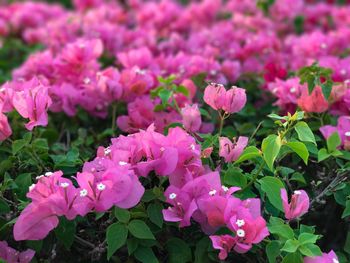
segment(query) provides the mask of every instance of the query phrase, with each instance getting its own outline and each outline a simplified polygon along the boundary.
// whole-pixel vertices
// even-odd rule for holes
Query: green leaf
[[[300,233],[309,233],[314,234],[315,232],[315,226],[310,226],[302,224],[300,226]]]
[[[334,132],[327,140],[327,144],[328,152],[330,153],[334,152],[337,148],[337,147],[341,145],[341,140],[339,135],[338,132]]]
[[[317,256],[321,256],[322,254],[322,252],[318,246],[314,244],[310,243],[302,245],[299,247],[299,251],[305,256],[312,257]]]
[[[344,246],[344,251],[348,253],[349,255],[350,253],[350,231],[347,232],[345,243]]]
[[[59,225],[55,230],[55,234],[58,240],[64,245],[67,250],[69,250],[72,245],[74,241],[74,237],[76,232],[76,226],[75,221],[68,220],[64,217],[62,217],[61,216]]]
[[[159,262],[154,253],[152,249],[148,247],[145,247],[139,246],[135,252],[134,251],[135,258],[142,262],[143,263],[157,263]]]
[[[304,143],[300,142],[287,142],[286,146],[287,146],[299,156],[304,162],[306,164],[308,163],[309,153],[307,149],[307,148]]]
[[[287,116],[280,116],[276,114],[272,113],[273,114],[270,114],[266,117],[268,117],[275,120],[285,120],[289,117]]]
[[[171,238],[166,244],[166,248],[169,254],[169,263],[181,263],[192,262],[192,257],[191,250],[188,244],[182,240],[178,238]]]
[[[199,108],[199,110],[202,116],[203,116],[209,119],[212,119],[212,117],[207,110],[203,109],[204,108]]]
[[[48,141],[46,139],[40,138],[38,138],[34,140],[32,144],[35,151],[40,153],[44,152],[44,153],[49,151]]]
[[[32,183],[31,173],[25,173],[18,175],[15,180],[15,182],[18,187],[18,188],[13,191],[16,192],[22,200],[24,200],[26,199],[26,195],[28,191],[29,187]]]
[[[304,142],[311,142],[316,145],[316,143],[315,138],[313,133],[306,122],[300,121],[302,122],[298,122],[295,126],[295,131],[297,132],[299,140],[303,141]]]
[[[281,146],[281,140],[279,136],[275,135],[270,135],[262,141],[262,150],[264,158],[270,170],[273,170],[273,164],[279,153]]]
[[[299,247],[299,241],[294,239],[290,239],[289,241],[288,239],[282,248],[281,251],[284,251],[289,253],[293,253],[297,251]]]
[[[294,233],[292,228],[287,224],[285,224],[283,220],[279,218],[275,217],[271,217],[269,223],[268,228],[270,233],[277,235],[280,237],[287,239],[293,239],[294,237]]]
[[[177,85],[176,92],[177,92],[182,94],[186,96],[187,97],[189,97],[190,94],[188,89],[184,86],[183,85],[179,85],[178,87]]]
[[[127,244],[128,254],[130,255],[134,253],[134,252],[137,248],[139,244],[138,241],[139,240],[135,238],[131,238],[127,240]]]
[[[225,185],[232,186],[244,187],[247,183],[247,179],[245,175],[243,175],[240,169],[235,167],[231,167],[225,172],[224,176],[224,180]]]
[[[308,184],[307,183],[303,175],[304,174],[302,174],[298,172],[295,173],[291,176],[290,181],[295,181],[300,183],[304,185]]]
[[[345,204],[345,208],[342,215],[342,218],[346,218],[346,217],[350,216],[350,200],[347,200]]]
[[[285,187],[284,186],[282,182],[278,178],[270,176],[266,176],[259,180],[259,181],[262,191],[265,192],[268,198],[272,205],[281,211],[283,211],[282,204],[281,195],[280,190]]]
[[[12,154],[15,155],[22,149],[29,144],[31,140],[32,134],[28,132],[23,137],[23,139],[17,140],[13,142],[12,147]]]
[[[277,241],[271,241],[266,247],[266,252],[269,263],[275,263],[276,261],[276,259],[280,253],[280,249],[279,242]]]
[[[235,162],[235,164],[238,164],[247,160],[250,160],[261,156],[261,152],[254,146],[249,146],[247,147],[246,147],[240,156]]]
[[[163,107],[164,106],[168,104],[168,102],[172,95],[173,94],[172,91],[165,89],[161,89],[163,90],[160,90],[158,95],[161,99]]]
[[[10,208],[6,201],[4,199],[0,198],[0,214],[5,214],[10,212]]]
[[[318,235],[315,235],[311,233],[301,233],[298,238],[300,244],[316,243],[316,242],[319,237]]]
[[[303,263],[303,259],[300,253],[296,252],[298,253],[295,253],[289,254],[283,258],[282,263]]]
[[[124,209],[116,207],[115,206],[114,213],[115,216],[118,220],[119,221],[123,223],[128,223],[130,219],[130,212],[126,209]]]
[[[149,228],[144,221],[138,220],[133,220],[129,223],[128,228],[129,230],[132,235],[140,239],[152,239],[154,240],[155,238],[153,234]]]
[[[318,152],[318,162],[323,162],[321,161],[325,160],[331,156],[328,152],[327,149],[323,148],[321,148]]]
[[[332,90],[333,82],[330,80],[328,80],[326,81],[321,84],[322,92],[326,100],[328,100],[330,96]]]
[[[149,218],[151,222],[155,224],[160,228],[162,228],[163,222],[163,217],[162,213],[163,207],[160,203],[151,203],[147,208],[147,213]]]
[[[109,260],[117,250],[125,244],[127,239],[128,234],[128,230],[124,224],[118,222],[111,225],[107,228],[107,232],[106,236],[107,242],[107,259]]]
[[[196,243],[196,247],[195,249],[194,256],[195,258],[194,263],[207,263],[211,262],[208,256],[208,249],[211,244],[211,243],[208,237],[205,237],[200,240],[200,241]]]
[[[304,16],[299,16],[301,15],[297,16],[296,16],[294,20],[294,24],[295,32],[299,35],[303,33],[304,29]]]

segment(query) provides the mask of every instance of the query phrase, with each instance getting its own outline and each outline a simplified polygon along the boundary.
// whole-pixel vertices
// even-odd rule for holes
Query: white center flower
[[[210,191],[209,194],[210,196],[214,196],[215,195],[217,191],[214,189]]]
[[[293,86],[290,90],[291,93],[295,93],[296,92],[296,88],[294,87]]]
[[[223,191],[226,192],[230,189],[229,188],[225,186],[222,186]]]
[[[297,195],[301,195],[301,191],[297,190],[293,192],[295,193],[293,194]]]
[[[89,192],[85,189],[82,189],[80,192],[80,197],[85,197],[88,193]]]
[[[69,183],[65,182],[64,182],[59,185],[63,188],[67,188],[69,185]]]
[[[335,258],[332,259],[333,263],[339,263],[339,261]]]
[[[238,229],[240,230],[237,230],[236,234],[238,235],[236,236],[243,238],[241,237],[245,237],[245,231],[243,229]]]
[[[100,184],[97,184],[97,188],[100,192],[101,191],[105,190],[106,186],[102,183],[98,183]]]
[[[169,195],[169,199],[173,200],[174,199],[178,196],[174,193],[172,193]]]
[[[122,166],[129,164],[128,163],[123,161],[119,161],[119,165]]]
[[[190,146],[192,150],[195,150],[195,146],[196,145],[192,144]]]
[[[111,149],[108,147],[104,150],[104,154],[107,155],[111,153]]]
[[[54,174],[51,172],[46,172],[45,175],[47,177],[49,177]]]
[[[239,220],[239,218],[236,222],[236,225],[239,227],[241,227],[245,225],[245,221],[243,219]]]
[[[348,136],[346,137],[350,136],[350,131],[346,131],[348,132],[345,132],[345,136]]]
[[[84,80],[84,84],[89,84],[91,81],[91,79],[87,77],[85,78],[84,78],[83,82]]]
[[[35,188],[35,184],[31,184],[33,185],[29,186],[29,193],[31,191]]]

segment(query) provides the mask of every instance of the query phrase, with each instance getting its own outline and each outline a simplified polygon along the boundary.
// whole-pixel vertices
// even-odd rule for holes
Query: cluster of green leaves
[[[189,96],[189,92],[187,88],[185,86],[181,85],[177,85],[173,82],[176,78],[176,76],[172,75],[166,78],[160,77],[158,77],[158,80],[160,84],[160,86],[150,92],[152,98],[154,98],[159,97],[161,101],[161,104],[156,105],[154,110],[157,111],[163,111],[167,109],[169,107],[171,107],[179,112],[180,110],[175,99],[172,98],[176,94],[182,94],[188,97]]]
[[[331,77],[333,72],[332,69],[328,68],[320,67],[317,62],[316,62],[311,65],[312,66],[307,66],[300,69],[297,74],[300,78],[300,83],[302,84],[307,83],[310,95],[316,86],[321,86],[324,97],[328,100],[330,96],[332,89],[334,83],[333,82]]]

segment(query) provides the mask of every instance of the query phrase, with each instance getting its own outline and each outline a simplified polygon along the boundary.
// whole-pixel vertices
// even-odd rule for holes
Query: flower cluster
[[[17,240],[40,240],[46,237],[50,231],[58,226],[60,216],[64,216],[70,220],[74,219],[77,215],[84,216],[89,212],[93,210],[99,212],[105,211],[109,209],[114,205],[122,208],[129,208],[135,206],[140,200],[145,190],[138,180],[135,174],[126,167],[103,160],[99,160],[98,163],[109,163],[109,168],[103,171],[95,169],[77,174],[76,180],[79,187],[75,187],[73,181],[63,177],[61,171],[53,172],[47,172],[43,175],[37,177],[37,183],[30,186],[27,196],[33,201],[23,210],[14,227],[14,238]]]
[[[270,189],[278,194],[274,198],[258,196],[264,190],[258,177],[263,175],[277,180],[279,173],[297,173],[292,169],[271,169],[283,146],[283,155],[292,149],[306,164],[310,152],[299,134],[306,130],[306,142],[316,144],[313,134],[307,128],[297,130],[298,138],[289,136],[297,121],[290,116],[298,109],[304,110],[306,117],[322,118],[320,132],[326,139],[338,132],[341,142],[338,149],[350,150],[350,68],[349,64],[350,6],[335,5],[329,1],[280,0],[271,5],[268,17],[255,1],[243,0],[214,0],[192,1],[185,5],[176,0],[145,1],[73,0],[73,9],[66,9],[58,5],[33,2],[12,3],[0,6],[0,36],[3,43],[14,38],[28,44],[42,47],[28,56],[21,65],[12,71],[12,79],[0,86],[0,141],[6,141],[12,134],[13,125],[9,117],[14,110],[26,120],[25,128],[31,132],[37,126],[47,126],[52,113],[63,112],[70,117],[76,116],[80,107],[93,117],[106,118],[112,106],[114,116],[119,105],[125,105],[121,115],[113,117],[112,133],[116,134],[115,125],[126,134],[112,138],[109,147],[100,146],[94,159],[84,163],[82,170],[73,177],[65,177],[62,171],[48,172],[37,177],[26,196],[31,201],[20,214],[14,226],[13,235],[15,240],[42,240],[59,225],[60,217],[72,220],[92,212],[105,212],[114,207],[128,209],[137,206],[145,191],[142,182],[155,176],[168,178],[164,195],[167,207],[161,211],[165,221],[178,223],[181,228],[197,224],[210,239],[221,260],[225,260],[230,252],[246,253],[270,235],[264,215],[271,210],[277,215],[276,199],[281,199],[281,208],[287,223],[303,216],[310,209],[310,198],[305,190],[294,190],[290,201],[284,183],[292,190],[291,184],[287,175]],[[272,98],[279,111],[288,114],[286,118],[278,116],[278,124],[286,129],[262,143],[261,150],[252,145],[248,154],[252,158],[262,158],[256,175],[243,179],[247,188],[259,185],[258,191],[225,185],[221,171],[233,167],[248,145],[254,144],[245,134],[246,126],[223,133],[224,120],[230,118],[234,122],[247,103],[247,94],[253,81],[259,84],[253,95],[260,97],[256,107]],[[6,242],[0,242],[0,258],[12,262],[29,262],[33,256],[33,250],[19,253],[8,247]],[[306,81],[300,72],[315,65],[330,68],[329,75]],[[305,263],[320,262],[339,262],[333,251],[318,257],[309,257],[305,248],[303,254]],[[325,113],[338,117],[336,126],[322,124]],[[273,149],[273,156],[267,156],[265,148]],[[261,206],[266,199],[269,203],[263,210]],[[217,128],[219,132],[208,137]]]

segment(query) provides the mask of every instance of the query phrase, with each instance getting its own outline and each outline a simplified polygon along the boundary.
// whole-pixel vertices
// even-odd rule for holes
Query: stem
[[[113,137],[115,134],[116,118],[117,108],[117,104],[114,103],[112,107],[112,123],[111,128],[113,133]]]
[[[175,98],[174,97],[173,95],[172,100],[173,101],[175,108],[175,109],[181,116],[181,110]]]
[[[316,202],[317,202],[326,195],[327,195],[328,192],[332,190],[336,187],[337,187],[339,183],[343,181],[344,178],[346,178],[347,174],[348,173],[341,173],[337,175],[325,189],[310,202],[310,206],[311,206]],[[343,177],[344,175],[345,177]]]
[[[264,163],[265,165],[264,161],[262,161],[257,172],[254,175],[252,179],[244,188],[239,191],[242,192],[249,188],[257,179],[259,175],[263,169],[264,167]]]
[[[89,247],[93,249],[95,249],[95,245],[91,243],[88,241],[87,241],[76,235],[75,234],[75,238],[79,243]]]
[[[224,121],[224,117],[219,111],[219,129],[218,134],[220,137],[222,132]]]

